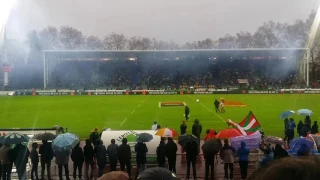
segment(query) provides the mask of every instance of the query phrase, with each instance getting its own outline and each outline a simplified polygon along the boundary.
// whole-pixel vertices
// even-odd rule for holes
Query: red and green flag
[[[260,123],[258,121],[252,112],[250,111],[248,115],[245,117],[243,121],[242,121],[238,124],[246,133],[248,135],[252,134],[259,130],[261,127]]]

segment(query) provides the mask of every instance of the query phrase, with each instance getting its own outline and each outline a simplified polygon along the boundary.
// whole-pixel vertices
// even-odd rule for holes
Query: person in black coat
[[[194,123],[192,127],[192,134],[198,138],[200,141],[200,137],[202,130],[202,125],[200,124],[198,119],[195,119]]]
[[[165,142],[162,140],[161,139],[159,146],[158,146],[156,151],[157,155],[158,168],[159,167],[165,167]]]
[[[106,159],[107,153],[106,147],[104,146],[102,141],[100,140],[97,141],[97,146],[95,148],[95,154],[97,162],[98,168],[98,173],[100,178],[103,175],[103,171],[105,166],[107,163]]]
[[[90,134],[89,138],[90,140],[93,144],[95,147],[97,145],[100,138],[98,131],[97,127],[96,129],[95,127]]]
[[[84,159],[84,154],[82,149],[79,145],[81,144],[79,142],[73,149],[72,151],[71,158],[73,162],[73,178],[76,179],[76,173],[78,168],[78,176],[80,180],[82,177],[82,170]]]
[[[15,155],[15,159],[14,163],[16,167],[16,169],[19,179],[23,180],[27,178],[26,170],[26,166],[28,162],[28,160],[30,153],[29,149],[25,145],[21,144],[17,144],[14,148],[13,150]]]
[[[118,151],[117,154],[119,154],[118,159],[120,163],[120,167],[121,171],[125,171],[125,166],[126,166],[129,177],[131,176],[131,148],[127,143],[127,139],[125,138],[122,139],[122,144],[118,147]]]
[[[41,179],[44,179],[44,175],[45,167],[46,165],[47,171],[47,175],[48,179],[51,179],[51,161],[53,158],[53,151],[51,143],[46,142],[48,141],[43,140],[42,143],[44,143],[40,146],[39,151],[41,164]]]
[[[39,156],[37,151],[38,145],[37,143],[33,143],[32,145],[32,149],[30,154],[31,164],[32,162],[31,175],[31,179],[34,180],[34,174],[36,179],[37,180],[39,180],[38,172]]]
[[[297,132],[299,135],[300,137],[301,135],[301,131],[304,125],[302,121],[303,120],[300,120],[297,126]]]
[[[190,110],[188,106],[185,106],[185,116],[186,120],[190,120],[189,119]]]
[[[88,139],[86,139],[86,144],[83,149],[84,151],[84,156],[85,168],[84,172],[85,174],[85,178],[88,179],[92,179],[93,177],[94,162],[93,159],[95,155],[95,152],[90,140]],[[91,168],[90,177],[89,175],[89,165]]]
[[[192,164],[193,174],[194,179],[197,179],[196,170],[196,160],[197,156],[199,153],[199,148],[197,143],[193,142],[190,142],[185,145],[184,150],[186,152],[187,164],[187,178],[185,179],[189,179],[190,177],[190,167]]]
[[[301,129],[301,136],[303,137],[307,137],[307,135],[310,130],[308,123],[305,123],[304,127]]]
[[[314,121],[314,123],[311,128],[311,134],[317,134],[319,132],[318,129],[317,121]]]
[[[217,113],[220,113],[220,109],[219,108],[220,103],[216,98],[214,102],[215,109]]]
[[[180,126],[181,135],[186,134],[186,132],[187,126],[185,121],[184,120]]]
[[[137,166],[136,171],[136,180],[137,178],[138,177],[140,168],[142,168],[142,170],[143,172],[146,168],[146,155],[148,151],[146,144],[142,142],[139,142],[135,145],[136,159]]]
[[[288,156],[288,152],[283,148],[282,148],[280,144],[276,144],[274,149],[273,150],[274,156],[274,160],[278,160],[282,158],[284,158]]]
[[[168,159],[168,162],[169,170],[175,173],[176,173],[176,158],[177,146],[175,142],[174,142],[172,138],[168,138],[168,141],[166,145],[165,146],[165,154]]]

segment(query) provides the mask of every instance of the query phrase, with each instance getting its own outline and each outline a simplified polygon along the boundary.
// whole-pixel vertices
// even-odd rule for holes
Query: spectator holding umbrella
[[[86,179],[92,179],[93,177],[94,162],[93,160],[95,153],[90,140],[88,138],[86,141],[86,144],[83,149],[84,151],[85,168],[85,173]],[[89,165],[91,168],[90,177],[89,175]]]
[[[41,179],[44,179],[44,175],[45,167],[47,168],[47,173],[48,179],[51,179],[51,161],[53,158],[53,152],[52,147],[50,142],[49,144],[46,140],[42,140],[42,144],[39,149],[40,158],[41,162]]]
[[[76,177],[77,170],[78,168],[78,176],[80,180],[82,177],[82,170],[84,159],[84,154],[82,148],[80,147],[80,143],[78,143],[72,150],[71,158],[73,162],[73,178],[76,179],[77,175]]]
[[[13,162],[12,161],[12,156],[10,159],[10,155],[13,154],[9,144],[5,144],[1,147],[0,152],[0,160],[2,168],[2,176],[3,180],[7,180],[6,179],[10,180],[11,178],[11,174]]]
[[[116,171],[117,164],[118,158],[117,149],[118,151],[118,146],[119,145],[115,144],[115,139],[111,139],[111,143],[107,148],[107,153],[109,158],[110,164],[110,172],[112,171]]]
[[[143,172],[146,168],[146,153],[148,152],[148,148],[147,148],[146,144],[140,141],[135,145],[136,159],[137,166],[136,173],[136,178],[138,177],[140,168],[142,168],[142,170]]]
[[[120,164],[121,171],[124,171],[125,169],[125,165],[127,168],[127,172],[130,178],[131,174],[131,149],[129,145],[127,143],[127,139],[125,138],[122,139],[122,144],[119,146],[117,154],[122,155],[118,157]]]
[[[176,173],[176,158],[177,146],[175,142],[172,140],[174,139],[169,137],[168,140],[167,144],[165,146],[165,154],[168,159],[168,162],[169,170],[175,173]]]
[[[17,172],[19,179],[26,179],[26,165],[28,162],[28,158],[30,154],[30,153],[27,147],[24,145],[20,143],[15,146],[13,150],[14,151],[15,159],[14,163],[16,167]]]
[[[290,119],[287,125],[288,142],[289,143],[291,142],[294,137],[294,130],[296,127],[296,125],[293,119],[294,118],[290,118]]]
[[[248,162],[249,150],[247,147],[246,143],[243,141],[241,141],[241,147],[239,147],[237,151],[237,155],[239,158],[239,163],[241,175],[241,179],[246,179],[247,177]]]
[[[314,121],[314,123],[311,128],[311,134],[315,134],[319,132],[318,130],[318,126],[317,121]]]
[[[285,118],[284,122],[284,126],[285,132],[284,130],[285,134],[284,141],[287,141],[288,135],[287,127],[289,120],[288,118]]]
[[[39,180],[38,174],[38,170],[39,156],[37,151],[38,145],[37,143],[33,143],[32,145],[32,149],[30,154],[31,164],[32,162],[31,175],[31,179],[34,180],[34,174],[36,179],[37,180]]]
[[[180,129],[181,135],[186,134],[187,126],[185,121],[184,120],[180,126]]]
[[[190,167],[192,164],[193,174],[194,179],[198,178],[197,177],[196,172],[196,160],[197,156],[199,153],[199,148],[197,143],[191,141],[184,145],[184,151],[186,152],[187,164],[187,179],[189,179],[190,175]]]
[[[301,133],[300,133],[302,137],[307,137],[307,136],[310,131],[310,129],[308,123],[305,123],[301,130]]]
[[[162,137],[159,145],[156,150],[157,156],[158,167],[164,167],[165,165],[165,143],[163,138]]]
[[[64,167],[65,171],[65,175],[67,180],[69,180],[69,170],[68,161],[69,163],[70,150],[68,149],[62,150],[63,149],[59,150],[55,150],[55,159],[56,163],[58,166],[59,175],[59,179],[61,180],[63,179],[62,174],[62,170]]]
[[[101,140],[98,140],[97,142],[97,146],[95,148],[95,153],[97,161],[98,169],[98,173],[100,178],[103,174],[103,170],[107,162],[106,161],[107,150],[106,149]]]

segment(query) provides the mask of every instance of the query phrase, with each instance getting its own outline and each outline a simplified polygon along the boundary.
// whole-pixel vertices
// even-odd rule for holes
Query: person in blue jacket
[[[237,151],[237,155],[239,158],[239,163],[241,175],[241,179],[246,179],[247,177],[248,162],[249,150],[247,147],[245,142],[243,140],[241,143],[241,147],[239,147]]]

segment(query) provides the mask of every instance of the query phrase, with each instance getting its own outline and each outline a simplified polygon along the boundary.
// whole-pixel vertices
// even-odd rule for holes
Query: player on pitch
[[[223,113],[225,112],[224,105],[224,99],[222,98],[220,98],[221,102],[220,103],[220,112]]]
[[[185,109],[185,115],[186,121],[190,119],[189,118],[190,110],[188,106],[186,104]]]

